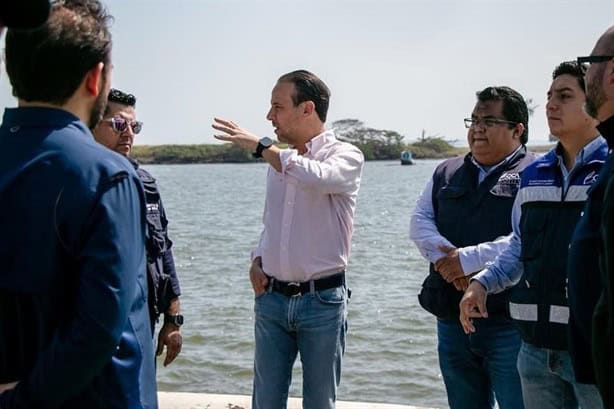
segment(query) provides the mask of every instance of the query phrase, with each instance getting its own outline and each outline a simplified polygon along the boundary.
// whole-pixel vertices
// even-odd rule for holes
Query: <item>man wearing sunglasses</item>
[[[136,120],[136,96],[111,88],[108,97],[108,102],[103,118],[93,130],[95,140],[110,149],[126,157],[134,167],[144,187],[147,207],[146,219],[147,225],[146,251],[147,255],[148,290],[148,302],[150,313],[152,336],[160,314],[164,314],[163,323],[158,336],[156,355],[162,355],[165,345],[167,350],[163,366],[170,364],[180,353],[182,345],[182,337],[180,328],[183,323],[183,317],[180,313],[180,288],[171,247],[172,243],[168,236],[168,222],[156,182],[151,174],[139,166],[138,162],[130,157],[135,135],[141,132],[143,124]]]
[[[508,291],[489,298],[489,317],[476,322],[478,332],[470,336],[465,334],[459,320],[459,302],[468,284],[468,277],[482,269],[498,255],[508,244],[512,230],[510,216],[513,202],[519,187],[520,173],[536,156],[527,152],[525,145],[528,139],[528,111],[524,98],[510,87],[489,87],[477,93],[477,102],[470,118],[465,119],[470,152],[467,156],[448,159],[438,166],[417,202],[411,217],[410,236],[423,256],[430,262],[430,270],[419,296],[421,306],[437,317],[438,349],[440,366],[451,409],[493,409],[496,399],[500,409],[523,409],[523,404],[520,380],[516,367],[517,354],[520,346],[519,333],[507,314]]]
[[[571,241],[568,262],[568,282],[570,313],[570,348],[576,376],[579,382],[592,383],[596,382],[601,394],[606,408],[614,408],[614,157],[610,153],[603,168],[589,192],[586,204]],[[597,129],[606,140],[610,149],[614,148],[614,26],[608,29],[598,40],[590,56],[578,57],[577,61],[590,64],[586,74],[587,100],[585,106],[586,111],[599,122]]]
[[[513,237],[510,243],[490,266],[474,277],[460,304],[460,319],[466,333],[474,333],[476,329],[472,321],[488,312],[485,301],[493,295],[512,286],[509,306],[511,315],[519,328],[522,340],[518,363],[526,409],[553,409],[602,408],[601,398],[595,386],[578,383],[575,379],[568,350],[568,309],[566,273],[568,245],[590,188],[607,157],[607,144],[595,128],[596,122],[583,109],[585,102],[584,66],[574,61],[560,63],[553,72],[551,86],[547,94],[546,111],[550,132],[560,140],[555,147],[526,168],[522,174],[520,188],[512,210]]]

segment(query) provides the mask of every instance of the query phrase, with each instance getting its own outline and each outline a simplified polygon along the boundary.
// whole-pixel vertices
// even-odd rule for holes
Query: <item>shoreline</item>
[[[209,394],[205,393],[175,392],[169,392],[159,391],[158,396],[160,409],[251,409],[251,396],[241,395]],[[359,402],[337,401],[336,406],[337,409],[435,409],[423,407],[394,404],[388,404],[369,402]],[[288,409],[302,409],[302,398],[288,398]]]
[[[201,145],[139,145],[133,146],[130,156],[143,165],[156,164],[228,164],[263,163],[262,160],[253,158],[251,153],[230,145],[223,144],[217,145],[199,144]],[[441,160],[465,154],[469,151],[467,147],[450,147],[439,151],[417,149],[410,145],[402,147],[412,152],[414,160]],[[373,157],[365,154],[365,161],[400,161],[400,153],[392,158],[389,154]],[[547,152],[553,145],[542,145],[528,146],[528,150],[536,152]]]

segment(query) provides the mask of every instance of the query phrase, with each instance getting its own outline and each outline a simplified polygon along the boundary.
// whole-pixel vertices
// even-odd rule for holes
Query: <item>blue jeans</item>
[[[520,345],[520,336],[514,324],[509,320],[479,319],[473,321],[477,332],[465,335],[459,320],[438,320],[438,348],[440,367],[446,388],[450,409],[494,409],[495,396],[500,409],[524,409],[520,379],[516,368],[517,356]]]
[[[524,400],[526,409],[575,409],[579,407],[583,409],[599,409],[603,407],[600,395],[595,385],[576,383],[569,353],[565,351],[539,348],[527,343],[523,342],[518,357],[518,369],[521,377]]]
[[[345,337],[347,330],[347,290],[345,286],[314,292],[300,296],[291,297],[269,290],[255,299],[255,346],[254,383],[252,401],[252,409],[286,409],[289,387],[291,382],[292,368],[298,353],[300,353],[303,373],[303,409],[333,409],[335,405],[337,388],[340,382],[342,358],[345,348]]]

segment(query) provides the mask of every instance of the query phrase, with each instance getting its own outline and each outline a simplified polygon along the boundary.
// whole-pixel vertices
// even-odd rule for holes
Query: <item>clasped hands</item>
[[[476,330],[473,324],[473,318],[487,318],[486,300],[487,294],[486,289],[477,281],[469,282],[469,276],[465,275],[460,262],[459,252],[457,248],[444,246],[439,246],[440,250],[447,254],[435,262],[435,268],[448,283],[452,283],[458,291],[464,291],[464,294],[459,305],[460,311],[460,321],[464,331],[467,334],[475,332]]]
[[[458,291],[465,291],[468,286],[468,279],[465,275],[460,262],[460,257],[458,249],[454,247],[443,246],[439,246],[439,249],[447,255],[437,260],[434,264],[435,268],[446,282],[453,284]]]

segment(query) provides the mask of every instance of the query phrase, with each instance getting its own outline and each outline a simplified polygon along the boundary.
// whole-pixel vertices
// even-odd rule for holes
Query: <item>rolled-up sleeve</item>
[[[297,154],[297,149],[281,149],[280,154],[280,159],[282,166],[282,173],[293,177],[306,187],[318,190],[328,194],[352,193],[358,190],[364,159],[362,152],[354,146],[344,145],[322,161]]]
[[[512,233],[508,234],[510,235],[502,236],[491,242],[484,242],[477,245],[459,248],[459,256],[462,268],[465,275],[470,275],[485,268],[489,264],[490,264],[509,246],[512,239]]]

